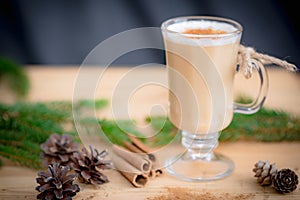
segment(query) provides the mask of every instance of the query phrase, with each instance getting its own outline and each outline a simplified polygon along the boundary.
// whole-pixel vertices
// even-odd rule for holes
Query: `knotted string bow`
[[[297,68],[294,64],[288,63],[288,62],[269,55],[256,52],[252,47],[246,47],[242,45],[239,46],[238,55],[238,63],[241,70],[243,70],[244,76],[247,78],[251,78],[253,72],[253,68],[255,64],[254,60],[259,63],[263,65],[267,65],[272,64],[283,67],[284,68],[291,72],[295,72],[299,70]]]

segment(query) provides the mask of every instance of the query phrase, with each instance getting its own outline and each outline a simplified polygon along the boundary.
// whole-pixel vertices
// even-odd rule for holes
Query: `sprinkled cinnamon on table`
[[[157,196],[153,197],[147,198],[147,200],[174,200],[172,199],[181,200],[250,200],[255,198],[255,195],[251,193],[249,194],[236,194],[224,193],[214,194],[210,192],[202,192],[194,190],[187,188],[176,187],[174,188],[165,188],[167,189],[167,193],[161,194]]]

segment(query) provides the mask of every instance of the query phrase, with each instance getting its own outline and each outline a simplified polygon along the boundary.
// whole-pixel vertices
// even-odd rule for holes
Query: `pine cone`
[[[275,164],[275,163],[271,164],[271,166],[269,161],[263,162],[265,161],[259,161],[255,164],[255,168],[253,170],[255,173],[254,177],[257,177],[257,181],[263,186],[271,185],[272,183],[272,177],[277,171]]]
[[[75,181],[76,175],[72,174],[68,175],[67,174],[70,169],[68,166],[62,166],[58,163],[55,163],[50,165],[49,164],[48,171],[44,172],[39,172],[38,174],[39,178],[36,178],[36,182],[40,185],[36,187],[36,190],[40,192],[40,193],[41,194],[37,195],[37,199],[48,200],[71,200],[73,196],[75,196],[78,191],[79,193],[80,189],[77,184],[73,184],[74,179]]]
[[[57,162],[64,166],[70,166],[70,165],[72,161],[71,157],[72,157],[74,152],[78,151],[78,144],[75,142],[73,142],[73,137],[69,135],[65,135],[65,134],[61,136],[56,134],[51,134],[51,135],[45,143],[41,144],[42,153],[43,163],[44,166],[47,166],[52,163]]]
[[[99,153],[97,149],[93,148],[90,145],[90,152],[85,148],[82,149],[82,152],[75,152],[74,154],[74,158],[73,169],[78,173],[80,182],[95,184],[101,184],[109,182],[108,178],[104,175],[101,171],[105,169],[111,169],[112,165],[111,161],[107,161],[103,159],[107,156],[109,151],[105,150],[100,153]]]
[[[281,193],[288,193],[294,191],[297,187],[298,182],[298,178],[297,174],[293,171],[289,169],[283,169],[279,171],[278,171],[276,175],[274,175],[272,179],[273,181],[273,186],[275,189],[277,191]]]

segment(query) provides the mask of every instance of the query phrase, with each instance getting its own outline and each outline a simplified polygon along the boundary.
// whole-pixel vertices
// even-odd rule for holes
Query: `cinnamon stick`
[[[136,146],[131,143],[132,142],[123,141],[122,144],[129,150],[136,153],[143,153],[143,151],[141,150]]]
[[[149,152],[152,152],[152,149],[143,143],[133,135],[132,134],[128,134],[129,139],[130,137],[131,143],[125,142],[124,141],[124,146],[128,148],[130,150],[137,153],[143,152],[147,154],[148,158],[152,161],[152,167],[149,174],[149,177],[154,178],[162,174],[163,174],[163,172],[162,168],[158,168],[155,166],[161,166],[159,162],[160,161],[156,159],[156,155]]]
[[[148,177],[143,173],[139,170],[126,161],[126,160],[119,156],[115,154],[112,158],[112,162],[113,162],[115,167],[126,179],[130,181],[133,186],[138,187],[145,187],[145,186],[148,182]]]
[[[137,169],[141,171],[142,173],[146,173],[145,174],[150,172],[152,165],[151,161],[146,157],[142,155],[136,153],[130,152],[123,148],[116,145],[113,145],[112,150],[113,148],[114,153],[121,157]]]
[[[163,170],[159,168],[155,167],[157,166],[153,164],[152,166],[153,166],[151,170],[150,171],[149,175],[148,176],[153,179],[156,177],[161,176],[159,175],[163,174]]]
[[[131,182],[133,186],[141,188],[139,187],[145,187],[148,182],[148,177],[144,174],[138,174],[123,172],[120,173]]]
[[[133,135],[129,134],[128,135],[129,139],[131,140],[131,144],[127,142],[126,141],[124,145],[130,150],[134,152],[139,153],[141,152],[146,153],[149,159],[154,162],[156,159],[157,158],[153,155],[155,154],[149,153],[152,152],[151,148],[150,148],[143,143]]]
[[[128,134],[128,136],[132,143],[138,148],[142,151],[146,153],[150,153],[152,151],[151,148],[150,148],[143,143],[133,135],[132,134]]]

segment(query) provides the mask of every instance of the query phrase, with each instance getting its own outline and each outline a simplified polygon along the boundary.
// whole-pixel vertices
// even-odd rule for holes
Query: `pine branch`
[[[18,134],[22,135],[23,138],[27,138],[34,142],[39,143],[44,142],[49,136],[52,132],[62,133],[64,129],[63,127],[63,123],[66,123],[68,118],[70,114],[62,110],[54,110],[42,103],[17,103],[13,105],[8,105],[0,104],[0,114],[1,112],[0,121],[0,129],[6,131],[6,132],[13,131],[13,137],[17,137]]]
[[[108,142],[122,146],[124,141],[130,142],[130,140],[127,134],[132,134],[140,138],[144,143],[146,139],[143,139],[144,135],[138,131],[137,130],[133,122],[129,120],[120,120],[116,121],[103,119],[104,120],[99,120],[99,123],[102,130],[103,131],[99,133],[103,136],[101,137],[105,136],[106,140],[108,140]]]
[[[66,133],[73,135],[79,141],[76,131],[72,113],[73,110],[79,113],[85,113],[86,109],[91,109],[95,108],[98,110],[108,104],[106,100],[101,99],[94,102],[87,100],[78,101],[73,106],[71,102],[65,101],[38,103],[17,103],[12,105],[0,104],[0,156],[7,158],[22,165],[36,168],[40,167],[40,144],[46,141],[50,134],[55,133],[61,134]],[[283,112],[279,112],[272,110],[262,109],[257,113],[251,116],[235,114],[233,121],[229,127],[223,131],[220,137],[220,141],[245,139],[259,141],[289,141],[293,140],[300,141],[300,118],[294,118]],[[133,134],[142,139],[142,141],[151,145],[165,145],[172,141],[180,138],[178,131],[168,119],[167,117],[162,116],[147,118],[146,121],[151,124],[153,128],[157,133],[152,138],[144,139],[143,134],[138,131],[134,121],[126,120],[117,120],[117,121],[102,119],[92,119],[87,116],[83,116],[78,123],[84,127],[90,130],[92,134],[99,133],[100,136],[106,138],[109,142],[122,145],[124,141],[130,141],[127,135],[128,133]],[[99,131],[99,124],[102,130],[103,131]]]
[[[28,93],[30,86],[29,78],[28,77],[24,71],[19,65],[8,59],[1,57],[0,58],[0,79],[7,78],[7,80],[12,91],[14,91],[17,95],[19,97],[23,97]]]
[[[73,135],[79,141],[74,127],[72,115],[73,108],[77,113],[85,109],[93,107],[100,109],[107,105],[108,101],[101,99],[96,101],[86,100],[81,100],[72,105],[72,102],[60,101],[41,103],[16,103],[12,105],[0,104],[0,155],[20,164],[26,166],[36,168],[40,168],[40,152],[41,154],[40,144],[45,142],[52,133],[62,134],[67,133]]]
[[[41,159],[39,155],[40,154],[31,154],[26,150],[21,149],[17,147],[8,145],[4,145],[0,143],[0,156],[6,157],[12,161],[19,163],[21,165],[37,169],[41,168]]]
[[[292,117],[285,113],[277,111],[262,108],[257,114],[249,115],[235,114],[232,122],[228,128],[223,131],[220,137],[220,140],[236,140],[241,139],[270,142],[281,141],[300,141],[300,117]]]
[[[300,117],[292,117],[285,113],[273,110],[266,109],[262,108],[258,113],[251,115],[234,114],[234,117],[232,123],[226,129],[222,131],[219,140],[222,141],[234,141],[242,139],[247,140],[270,142],[285,141],[300,141]],[[173,140],[176,134],[169,134],[173,132],[168,130],[177,130],[168,119],[160,117],[153,117],[150,122],[154,129],[159,131],[159,135],[158,133],[152,141],[159,141],[162,143],[168,143]],[[160,125],[165,122],[164,126]]]
[[[178,130],[170,121],[167,117],[163,116],[157,116],[159,117],[150,118],[152,117],[147,117],[146,120],[147,123],[150,123],[153,128],[157,132],[153,137],[149,138],[148,138],[147,142],[148,142],[153,146],[162,146],[167,144],[173,140],[175,139],[175,140],[180,138],[180,134],[178,134]]]

